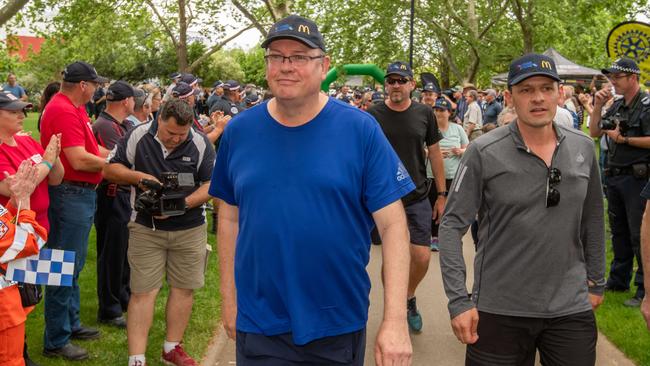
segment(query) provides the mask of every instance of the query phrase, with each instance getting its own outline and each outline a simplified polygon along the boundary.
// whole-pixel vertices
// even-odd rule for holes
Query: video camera
[[[616,113],[616,114],[600,121],[599,127],[603,130],[615,130],[618,124],[621,135],[626,135],[628,128],[627,119],[619,114],[621,113]]]
[[[183,215],[186,211],[186,207],[185,198],[188,194],[188,190],[195,186],[193,173],[165,172],[161,174],[161,183],[147,179],[142,179],[141,184],[149,189],[137,195],[134,205],[135,211],[142,212],[155,216],[176,216]]]

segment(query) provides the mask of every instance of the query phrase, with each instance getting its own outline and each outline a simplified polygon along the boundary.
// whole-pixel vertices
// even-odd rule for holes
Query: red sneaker
[[[165,353],[163,349],[161,360],[165,365],[176,366],[199,366],[184,350],[181,346],[181,344],[177,344],[173,350],[167,353]]]

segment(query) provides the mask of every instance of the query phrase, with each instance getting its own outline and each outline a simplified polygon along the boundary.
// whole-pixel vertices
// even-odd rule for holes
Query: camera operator
[[[640,227],[645,203],[640,194],[650,175],[650,96],[646,93],[641,92],[639,83],[640,69],[632,59],[620,58],[613,63],[611,67],[602,71],[611,83],[612,88],[605,88],[597,92],[589,126],[591,137],[598,137],[604,134],[610,138],[609,148],[608,167],[605,171],[608,199],[608,210],[614,256],[611,266],[609,278],[606,285],[606,290],[624,292],[628,291],[636,255],[638,267],[634,282],[637,286],[635,297],[624,302],[625,306],[638,307],[645,294],[643,282],[643,269],[640,254]],[[612,105],[601,118],[601,112],[604,104],[613,97],[614,91],[623,97],[614,101]]]
[[[162,356],[165,361],[174,364],[194,365],[193,360],[184,351],[180,343],[191,315],[193,290],[203,286],[206,255],[207,232],[203,204],[209,200],[208,188],[215,157],[212,145],[203,134],[192,131],[194,115],[192,107],[182,100],[172,98],[164,104],[156,121],[137,126],[119,141],[109,157],[110,161],[104,172],[106,179],[119,184],[131,184],[138,193],[135,207],[137,214],[134,221],[129,223],[129,238],[128,257],[131,270],[131,296],[128,307],[127,332],[129,355],[129,365],[144,364],[148,333],[153,317],[155,299],[165,274],[170,288],[169,298],[167,302],[166,335]]]

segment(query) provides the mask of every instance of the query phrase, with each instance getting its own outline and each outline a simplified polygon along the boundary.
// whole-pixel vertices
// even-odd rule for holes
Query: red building
[[[9,53],[12,56],[18,55],[21,61],[25,61],[29,56],[30,52],[36,53],[40,53],[41,46],[45,40],[44,38],[31,36],[12,35],[7,37],[7,48],[10,50]]]

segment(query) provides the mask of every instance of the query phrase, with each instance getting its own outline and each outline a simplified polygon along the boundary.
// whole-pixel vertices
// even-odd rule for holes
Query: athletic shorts
[[[430,246],[431,230],[432,208],[427,196],[421,200],[416,202],[410,203],[405,209],[410,237],[410,243],[419,246]]]
[[[170,287],[185,289],[197,289],[203,287],[207,256],[207,224],[190,229],[174,231],[155,230],[134,222],[128,223],[129,233],[128,261],[131,269],[130,284],[132,293],[144,293],[161,288],[164,274]]]
[[[555,366],[591,366],[595,365],[596,353],[597,330],[593,311],[589,311],[555,318],[534,318],[498,315],[479,311],[478,334],[479,338],[476,343],[467,346],[466,357],[466,366],[533,366],[535,362],[535,353],[539,350],[541,364]]]
[[[364,366],[366,339],[366,330],[363,329],[355,332],[318,339],[301,346],[297,346],[293,342],[291,333],[272,336],[237,331],[236,340],[236,366],[286,366],[325,365],[332,366],[336,365],[357,366]]]

